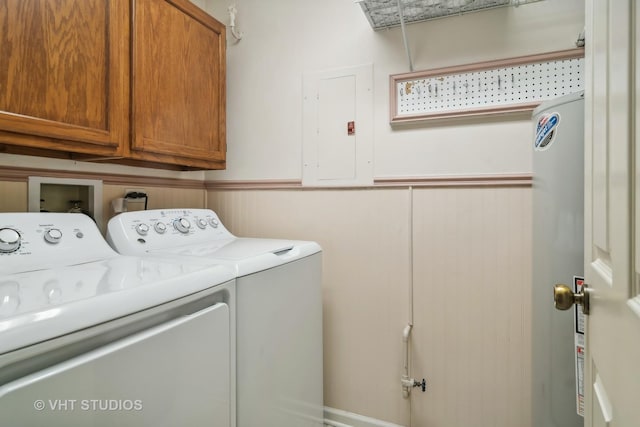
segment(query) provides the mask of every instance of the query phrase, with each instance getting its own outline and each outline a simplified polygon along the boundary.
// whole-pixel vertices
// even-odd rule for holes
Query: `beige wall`
[[[148,197],[148,209],[181,208],[204,208],[206,193],[203,189],[192,189],[142,186],[134,184],[132,185],[105,185],[103,189],[103,216],[105,223],[105,227],[109,219],[115,215],[111,207],[111,200],[123,197],[127,189],[144,189]]]
[[[6,181],[0,181],[0,212],[23,212],[28,210],[28,187],[26,182]]]
[[[322,190],[209,191],[208,203],[237,234],[315,239],[325,247],[325,405],[413,427],[530,426],[530,384],[531,188],[451,188]],[[389,126],[389,75],[409,71],[400,28],[373,32],[357,2],[350,0],[277,0],[237,0],[237,29],[245,35],[239,42],[228,32],[227,69],[227,170],[207,172],[204,179],[225,181],[300,180],[302,173],[302,80],[307,73],[373,63],[374,179],[502,175],[531,173],[531,125],[529,115],[451,120],[396,127]],[[532,4],[475,13],[406,26],[415,71],[573,48],[585,21],[583,0],[547,0]],[[402,364],[401,332],[409,317],[408,291],[411,278],[414,284],[413,376],[427,378],[431,384],[429,393],[414,393],[410,402],[402,399],[399,382]],[[229,23],[226,0],[193,0],[224,22]]]
[[[142,185],[138,183],[133,183],[129,185],[123,185],[103,184],[103,206],[102,213],[103,223],[99,225],[102,230],[106,230],[106,223],[115,214],[111,207],[111,200],[122,197],[127,189],[144,189],[149,196],[148,209],[171,208],[205,208],[206,193],[204,189],[190,188],[177,188]],[[26,212],[28,208],[28,183],[23,181],[0,181],[0,212]],[[35,170],[34,174],[39,175]]]
[[[409,72],[400,28],[373,32],[358,3],[353,0],[237,0],[237,29],[245,34],[238,43],[228,31],[227,68],[227,136],[228,140],[227,171],[207,172],[207,179],[249,180],[256,179],[300,179],[302,170],[303,110],[303,76],[309,73],[373,63],[373,115],[374,177],[524,173],[531,172],[531,141],[532,127],[527,114],[509,118],[453,120],[392,128],[389,124],[389,75]],[[533,4],[490,10],[408,25],[407,33],[415,71],[575,48],[576,39],[584,26],[584,0],[545,0]],[[229,2],[225,0],[194,0],[227,25]]]
[[[209,191],[208,207],[217,211],[224,223],[237,235],[317,240],[324,249],[323,281],[324,317],[325,405],[402,425],[437,427],[476,426],[507,427],[530,425],[530,308],[529,304],[531,241],[531,188],[452,188],[419,189],[289,190]],[[409,291],[412,279],[414,290],[414,327],[412,341],[412,375],[429,381],[428,393],[414,392],[410,401],[403,398],[399,382],[402,371],[402,330],[409,320]]]
[[[156,188],[148,188],[151,208],[174,207],[208,207],[217,211],[226,225],[237,235],[316,240],[324,247],[323,276],[325,388],[325,405],[404,425],[441,427],[476,426],[506,427],[530,425],[530,307],[528,297],[531,284],[531,188],[393,188],[338,190],[267,190],[206,191],[195,189]],[[399,380],[402,370],[402,330],[410,319],[409,290],[413,281],[412,376],[428,379],[428,393],[414,392],[410,401],[402,398]],[[0,211],[26,211],[26,182],[0,182]],[[126,186],[104,185],[105,202],[122,195]]]
[[[415,375],[424,373],[430,383],[427,395],[414,394],[412,426],[447,427],[525,427],[531,425],[531,354],[530,309],[531,277],[531,190],[519,188],[472,188],[415,190],[413,199],[414,215],[414,297],[413,370]]]
[[[325,405],[405,425],[436,427],[530,426],[530,330],[530,188],[465,188],[244,191],[210,191],[147,186],[151,208],[208,206],[219,212],[226,225],[236,234],[318,240],[324,247],[325,363]],[[237,23],[245,38],[237,43],[228,33],[227,70],[227,172],[177,172],[0,154],[0,165],[187,179],[264,180],[301,178],[302,138],[302,77],[305,73],[371,63],[374,70],[374,173],[376,178],[527,173],[531,171],[531,125],[527,117],[464,120],[391,128],[388,123],[388,75],[409,71],[399,28],[374,33],[354,0],[237,0]],[[584,24],[583,0],[548,0],[530,5],[493,10],[411,25],[407,29],[415,69],[420,70],[571,48]],[[409,317],[409,283],[414,283],[413,375],[430,380],[428,393],[414,393],[410,401],[402,399],[399,382],[402,364],[401,332]],[[0,182],[0,211],[27,210],[26,182]],[[220,0],[193,0],[227,25],[229,2]],[[124,193],[125,185],[104,185],[105,221],[110,215],[108,202]]]

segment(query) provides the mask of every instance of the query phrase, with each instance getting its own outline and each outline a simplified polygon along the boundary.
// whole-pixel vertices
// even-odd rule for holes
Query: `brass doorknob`
[[[554,305],[557,310],[568,310],[575,304],[582,305],[582,310],[585,315],[589,314],[589,295],[586,284],[583,285],[581,293],[574,293],[568,285],[560,284],[556,284],[554,287]]]

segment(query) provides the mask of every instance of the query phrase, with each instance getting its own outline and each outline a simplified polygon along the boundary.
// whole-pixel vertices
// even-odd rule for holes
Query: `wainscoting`
[[[217,212],[230,230],[238,236],[275,237],[318,241],[323,247],[324,359],[324,405],[393,424],[436,427],[481,426],[501,427],[530,426],[530,372],[531,210],[531,178],[479,179],[416,182],[415,188],[406,182],[378,182],[374,187],[355,189],[311,189],[280,182],[273,185],[253,183],[243,189],[242,183],[208,183],[207,206]],[[413,319],[411,342],[411,376],[428,381],[425,394],[415,389],[408,400],[403,398],[400,384],[403,362],[402,329]]]
[[[23,212],[28,210],[28,188],[26,180],[21,182],[19,181],[0,181],[0,212]]]
[[[324,360],[324,392],[327,420],[356,427],[362,425],[378,426],[395,425],[421,427],[527,427],[531,425],[530,389],[531,385],[531,177],[526,175],[498,176],[380,179],[370,188],[308,188],[295,181],[261,182],[211,182],[117,175],[104,175],[4,168],[0,173],[0,212],[27,210],[27,179],[28,175],[103,179],[104,219],[110,218],[109,203],[127,188],[144,188],[150,196],[149,208],[208,207],[216,211],[229,229],[238,236],[272,237],[318,241],[323,248]],[[410,321],[413,325],[411,340],[411,376],[428,381],[425,394],[414,388],[409,399],[403,398],[400,383],[403,364],[402,331]]]
[[[203,208],[206,204],[206,193],[203,181],[198,180],[176,179],[145,176],[81,172],[71,172],[56,170],[24,168],[13,168],[5,167],[0,169],[0,212],[24,212],[28,210],[28,176],[41,176],[45,177],[101,180],[103,184],[103,205],[102,212],[103,224],[98,224],[102,230],[106,230],[106,223],[114,214],[111,205],[111,200],[123,197],[127,189],[144,189],[149,197],[148,209],[165,208]]]
[[[324,425],[327,427],[403,427],[397,424],[390,423],[346,411],[325,407],[324,410]]]

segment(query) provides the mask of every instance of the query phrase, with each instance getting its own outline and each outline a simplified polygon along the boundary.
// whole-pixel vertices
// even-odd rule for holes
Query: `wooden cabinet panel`
[[[129,4],[123,0],[70,0],[58,1],[36,0],[0,0],[0,106],[0,142],[28,147],[70,151],[103,156],[120,156],[128,139],[129,101],[129,27],[127,21]]]
[[[4,152],[94,160],[173,169],[219,169],[225,167],[226,147],[225,85],[226,33],[223,25],[187,0],[0,0],[0,149]]]
[[[132,131],[131,158],[186,165],[194,167],[221,168],[225,166],[226,145],[225,122],[225,27],[216,20],[185,0],[133,0]]]

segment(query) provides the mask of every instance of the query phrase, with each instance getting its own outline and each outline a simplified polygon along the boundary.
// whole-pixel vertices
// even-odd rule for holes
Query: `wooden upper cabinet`
[[[96,156],[121,156],[128,138],[129,108],[129,27],[127,23],[128,3],[121,0],[63,0],[59,1],[37,0],[0,0],[0,105],[0,142],[14,148],[17,146],[80,153]]]
[[[176,169],[220,169],[225,167],[226,147],[225,85],[226,31],[223,25],[187,0],[0,0],[0,152],[42,155]]]
[[[224,168],[226,155],[225,110],[226,97],[225,90],[225,61],[226,35],[225,26],[186,0],[134,0],[132,10],[133,15],[132,93],[132,140],[129,156],[135,159],[184,165],[199,168]]]

